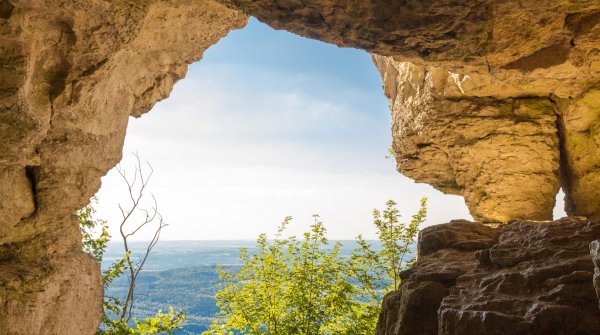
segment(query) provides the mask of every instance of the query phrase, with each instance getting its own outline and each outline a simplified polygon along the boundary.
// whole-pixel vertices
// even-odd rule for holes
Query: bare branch
[[[157,202],[155,196],[150,194],[153,203],[149,210],[142,207],[142,201],[145,196],[145,190],[154,172],[152,166],[147,162],[145,162],[149,170],[148,174],[137,153],[132,153],[136,160],[133,178],[128,177],[124,169],[120,166],[117,167],[117,171],[122,178],[128,190],[129,202],[127,206],[119,204],[118,206],[122,216],[122,220],[119,226],[125,252],[125,260],[128,270],[128,276],[129,288],[120,313],[120,317],[127,322],[131,319],[135,295],[135,283],[147,260],[150,253],[157,243],[160,237],[161,230],[167,226],[158,210]],[[154,234],[137,264],[132,260],[133,255],[130,248],[128,239],[133,236],[145,227],[148,227],[157,223]],[[131,229],[126,229],[132,219],[142,214],[142,220]]]

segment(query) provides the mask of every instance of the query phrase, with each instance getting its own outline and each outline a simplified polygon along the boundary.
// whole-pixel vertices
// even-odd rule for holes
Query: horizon
[[[165,242],[256,242],[256,239],[213,239],[191,240],[167,240],[159,239],[158,243]],[[132,240],[127,243],[134,243],[138,244],[151,242],[148,240]],[[334,239],[328,238],[328,241],[356,241],[356,239]],[[122,244],[122,241],[117,242],[112,240],[107,243],[112,244]],[[381,241],[378,239],[363,239],[366,241]],[[289,238],[296,237],[296,239],[301,239],[302,237],[293,236]],[[266,239],[269,241],[273,241],[275,239]]]

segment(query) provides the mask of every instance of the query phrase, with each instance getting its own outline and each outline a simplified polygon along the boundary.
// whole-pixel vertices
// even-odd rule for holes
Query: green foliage
[[[159,310],[154,317],[147,318],[141,321],[133,317],[133,326],[128,324],[127,320],[122,317],[110,318],[119,314],[122,312],[124,303],[118,298],[109,296],[105,296],[103,304],[104,310],[104,314],[100,328],[97,332],[97,335],[131,335],[172,334],[179,329],[179,325],[185,320],[185,315],[181,312],[175,312],[172,307],[169,307],[169,311],[165,313]],[[107,245],[111,237],[108,232],[108,223],[104,220],[96,219],[92,216],[95,212],[93,205],[98,201],[93,197],[91,203],[76,213],[78,217],[83,238],[83,250],[93,256],[98,262],[102,261]],[[123,257],[116,260],[106,269],[102,273],[103,286],[105,293],[112,282],[126,271],[131,263],[131,254],[128,250]]]
[[[389,200],[383,213],[374,210],[374,223],[382,243],[382,251],[377,251],[362,237],[357,237],[357,246],[350,257],[340,257],[341,243],[332,244],[327,240],[323,224],[316,215],[311,229],[299,240],[294,237],[283,238],[283,233],[292,220],[288,216],[279,227],[274,239],[270,240],[262,233],[257,240],[257,253],[251,254],[245,249],[240,249],[242,265],[239,273],[231,273],[221,268],[219,274],[223,282],[221,291],[216,295],[217,305],[221,309],[212,327],[203,335],[262,334],[278,335],[283,334],[316,335],[320,334],[343,335],[374,334],[382,297],[391,290],[397,289],[400,282],[400,272],[413,262],[405,259],[411,252],[410,248],[426,215],[426,199],[422,198],[420,211],[413,217],[409,224],[400,223],[396,203]]]
[[[396,154],[394,150],[392,145],[390,145],[387,150],[386,155],[385,153],[385,158],[388,159],[395,158],[396,156]]]
[[[78,219],[83,237],[83,251],[88,253],[94,257],[98,262],[102,262],[104,252],[105,252],[107,244],[111,237],[108,232],[107,221],[93,218],[93,214],[95,214],[95,210],[92,204],[97,203],[97,199],[94,197],[90,200],[90,204],[77,212]],[[99,236],[95,237],[96,229],[100,229]]]
[[[159,334],[170,335],[175,334],[175,331],[179,329],[178,325],[185,320],[185,315],[179,312],[174,311],[173,307],[169,307],[169,310],[166,314],[159,310],[155,317],[147,318],[140,322],[136,317],[133,318],[134,326],[131,328],[123,318],[112,320],[110,319],[103,321],[104,328],[98,331],[96,335],[144,335]]]
[[[383,243],[383,247],[380,253],[380,268],[385,268],[387,271],[387,277],[390,281],[390,285],[389,290],[397,290],[400,283],[400,272],[408,266],[412,265],[413,259],[409,260],[404,259],[411,254],[410,248],[418,233],[419,226],[425,221],[426,215],[426,198],[422,198],[419,211],[412,218],[408,225],[399,222],[399,212],[396,208],[396,203],[390,199],[387,203],[387,206],[383,213],[376,209],[373,211],[374,221],[379,239]]]

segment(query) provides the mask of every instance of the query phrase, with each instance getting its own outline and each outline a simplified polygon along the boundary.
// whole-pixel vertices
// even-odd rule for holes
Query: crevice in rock
[[[572,32],[575,37],[583,35],[589,33],[596,25],[600,24],[600,11],[590,11],[592,12],[580,13],[572,13],[567,15],[565,19],[565,26]]]
[[[38,209],[38,203],[37,184],[37,180],[36,176],[37,174],[37,169],[40,167],[34,166],[26,166],[25,168],[25,172],[26,176],[30,183],[33,197],[34,209],[30,215],[31,216],[35,215]]]
[[[60,28],[60,37],[55,46],[58,50],[63,49],[56,53],[55,57],[58,57],[57,64],[49,71],[44,74],[45,80],[50,86],[48,93],[51,102],[55,100],[65,89],[72,65],[69,60],[70,49],[76,42],[76,35],[71,26],[65,22],[59,22]]]
[[[91,75],[97,71],[99,69],[105,64],[107,63],[108,59],[107,57],[84,71],[81,76],[82,77],[86,77]]]
[[[542,49],[528,56],[521,58],[502,67],[505,69],[513,69],[525,72],[530,72],[536,69],[543,68],[547,68],[564,63],[568,58],[570,49],[570,45],[567,40],[567,43],[559,43]]]
[[[0,18],[5,19],[11,18],[10,17],[11,15],[14,8],[14,7],[10,2],[3,0],[4,1],[0,1]]]
[[[557,136],[559,140],[559,159],[560,163],[559,176],[560,185],[565,195],[564,204],[565,208],[564,209],[568,216],[572,216],[575,211],[575,205],[571,195],[571,187],[572,175],[568,160],[566,145],[566,130],[562,113],[563,107],[558,97],[551,95],[549,99],[553,106],[556,114],[556,126]]]

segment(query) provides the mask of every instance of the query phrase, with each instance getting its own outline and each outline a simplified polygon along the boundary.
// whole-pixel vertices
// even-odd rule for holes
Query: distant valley
[[[136,283],[136,293],[134,315],[140,319],[154,315],[157,310],[166,310],[169,306],[187,312],[187,320],[182,330],[178,334],[184,335],[191,334],[198,334],[208,329],[218,308],[215,304],[214,294],[218,292],[220,282],[215,265],[220,264],[230,271],[237,271],[240,267],[239,248],[246,247],[251,254],[255,249],[255,241],[160,241],[154,249],[148,259],[144,270],[140,275]],[[122,277],[114,281],[112,285],[108,290],[108,295],[119,297],[125,296],[128,285],[127,277]],[[103,268],[109,266],[112,261],[123,254],[122,246],[117,243],[110,243],[103,262]],[[130,243],[134,256],[139,255],[145,250],[146,245],[143,241]],[[349,255],[354,245],[354,241],[343,241],[342,255]],[[377,247],[378,241],[370,241]]]

